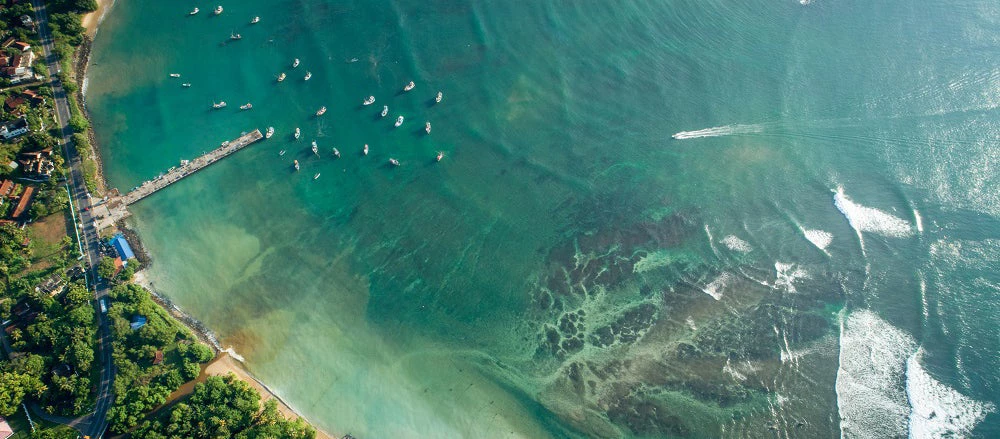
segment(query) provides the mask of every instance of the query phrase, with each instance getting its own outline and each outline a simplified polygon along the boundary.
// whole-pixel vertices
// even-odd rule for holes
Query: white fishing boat
[[[314,180],[318,179],[319,178],[321,174],[319,173],[318,173],[314,175]]]
[[[243,37],[240,34],[236,33],[231,33],[230,40],[239,40]]]
[[[382,111],[381,113],[381,117],[386,117],[389,111],[389,110],[388,106],[384,106]]]
[[[295,68],[299,66],[300,62],[301,61],[297,58],[295,58],[293,62],[292,67]]]
[[[312,152],[317,155],[318,155],[318,146],[316,141],[314,140],[311,145]]]
[[[191,83],[182,83],[182,87],[188,88],[186,87],[191,87]]]
[[[370,96],[363,101],[363,105],[367,106],[372,104],[375,102],[375,98],[374,96]]]
[[[440,150],[437,154],[436,159],[437,162],[440,162],[442,159],[444,155],[442,151],[441,153]]]
[[[273,127],[268,127],[266,131],[265,138],[267,139],[271,138],[274,134],[275,131]]]
[[[307,71],[306,75],[304,76],[304,80],[306,81],[310,80],[312,76],[311,72]]]
[[[248,103],[245,104],[240,106],[240,109],[243,110],[247,110],[252,109],[252,104],[248,102]]]
[[[218,5],[214,11],[215,16],[216,15],[220,15],[223,11],[223,7],[220,5],[219,7]]]
[[[404,120],[404,118],[403,116],[399,116],[396,120],[395,125],[395,127],[397,127],[401,126]]]
[[[179,78],[181,75],[178,73],[170,73],[169,76],[173,78]]]
[[[301,134],[300,130],[297,126],[295,129],[294,136],[295,139],[299,139]]]
[[[284,149],[279,152],[279,156],[281,156],[285,155],[286,151],[286,149],[285,151]]]
[[[277,82],[281,82],[285,80],[286,76],[287,75],[283,72],[279,74],[279,75],[277,78]]]
[[[431,124],[430,122],[426,122],[425,127],[425,132],[428,134],[432,133],[431,132]]]
[[[316,116],[322,116],[327,110],[328,109],[324,106],[323,106],[316,112]]]
[[[363,148],[363,155],[367,156],[369,152],[369,145],[367,144],[365,144]]]
[[[198,7],[194,7],[192,11],[188,14],[190,15],[194,15],[198,14],[200,10]]]
[[[225,108],[227,105],[228,104],[224,101],[220,101],[222,102],[215,103],[213,102],[212,106],[214,109],[218,109]]]
[[[259,16],[255,16],[250,22],[250,24],[255,24],[260,22],[260,18]]]
[[[439,91],[436,96],[435,98],[435,102],[438,103],[440,103],[443,97],[443,96],[442,92]]]
[[[412,81],[405,85],[402,91],[407,92],[411,90],[415,87],[415,83]]]
[[[298,160],[294,160],[293,164],[294,168],[296,171],[300,170],[300,166]]]
[[[400,162],[397,160],[393,158],[391,158],[390,157],[389,162],[392,166],[396,166],[396,167],[400,166]]]
[[[341,155],[340,151],[336,148],[334,147],[332,151],[334,156],[340,159]]]

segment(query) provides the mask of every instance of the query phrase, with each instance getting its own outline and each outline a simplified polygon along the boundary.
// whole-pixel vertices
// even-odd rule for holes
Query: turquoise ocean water
[[[890,2],[816,1],[610,1],[602,2],[241,0],[213,17],[214,3],[118,1],[96,37],[86,92],[109,181],[126,190],[245,131],[274,125],[276,134],[134,206],[132,220],[155,259],[149,273],[157,288],[245,358],[250,369],[320,428],[361,438],[454,437],[1000,437],[1000,239],[1000,110],[1000,4],[986,0]],[[415,90],[399,92],[412,79]]]

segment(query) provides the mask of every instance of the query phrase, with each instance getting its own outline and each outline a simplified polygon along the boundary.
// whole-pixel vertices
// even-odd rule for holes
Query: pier
[[[99,231],[130,215],[126,206],[133,204],[206,167],[264,138],[264,137],[258,128],[235,139],[225,142],[218,148],[190,161],[182,161],[180,165],[171,168],[165,173],[143,183],[124,195],[110,197],[107,202],[94,207],[95,225]]]

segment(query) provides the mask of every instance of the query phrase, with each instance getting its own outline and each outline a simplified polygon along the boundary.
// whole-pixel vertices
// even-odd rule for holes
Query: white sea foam
[[[703,292],[704,292],[712,297],[716,300],[721,300],[723,294],[721,290],[729,283],[731,276],[728,272],[724,272],[703,288]]]
[[[921,216],[919,212],[915,207],[912,211],[914,216],[915,225],[917,230],[919,233],[923,233],[924,230],[923,225],[923,221]]]
[[[221,351],[227,353],[232,357],[238,361],[242,363],[246,362],[245,361],[245,358],[236,352],[232,347],[229,347]]]
[[[884,321],[871,311],[861,309],[841,319],[840,360],[835,386],[841,423],[842,438],[897,438],[908,434],[912,438],[960,438],[969,436],[974,427],[996,408],[993,404],[974,400],[936,380],[919,364],[923,351],[911,336]]]
[[[920,359],[924,351],[920,350],[908,359],[906,376],[907,382],[906,390],[912,410],[910,416],[909,434],[912,439],[935,438],[957,438],[968,437],[975,426],[989,413],[996,409],[992,404],[974,400],[964,395],[936,380],[921,366]]]
[[[832,241],[833,237],[831,233],[821,230],[807,230],[803,229],[803,233],[807,240],[808,240],[815,246],[821,250],[825,250]]]
[[[909,409],[905,392],[904,375],[907,358],[916,350],[916,344],[912,337],[884,321],[870,310],[854,311],[841,320],[840,349],[839,364],[835,387],[839,411],[842,438],[895,438],[906,434]]]
[[[672,138],[679,140],[707,137],[713,137],[733,135],[749,134],[762,132],[764,128],[761,124],[736,124],[691,131],[683,131],[673,134]]]
[[[778,289],[782,289],[789,293],[795,293],[796,289],[794,284],[796,280],[810,277],[807,271],[796,264],[790,263],[776,262],[775,265],[776,278],[774,287]]]
[[[729,235],[724,238],[720,241],[731,250],[743,253],[747,253],[752,250],[752,246],[746,241],[734,235]]]
[[[855,203],[845,194],[842,187],[838,187],[834,199],[835,205],[847,219],[852,228],[860,235],[863,231],[890,237],[904,237],[912,235],[913,231],[909,222],[880,210]]]

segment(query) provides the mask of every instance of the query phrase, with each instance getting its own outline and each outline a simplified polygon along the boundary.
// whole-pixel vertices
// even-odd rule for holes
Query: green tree
[[[106,279],[111,279],[115,276],[116,268],[113,259],[107,256],[101,257],[98,267],[98,274],[101,278]]]
[[[189,358],[193,361],[199,363],[205,363],[213,359],[215,355],[213,350],[208,346],[202,343],[195,343],[190,345],[187,352]]]

